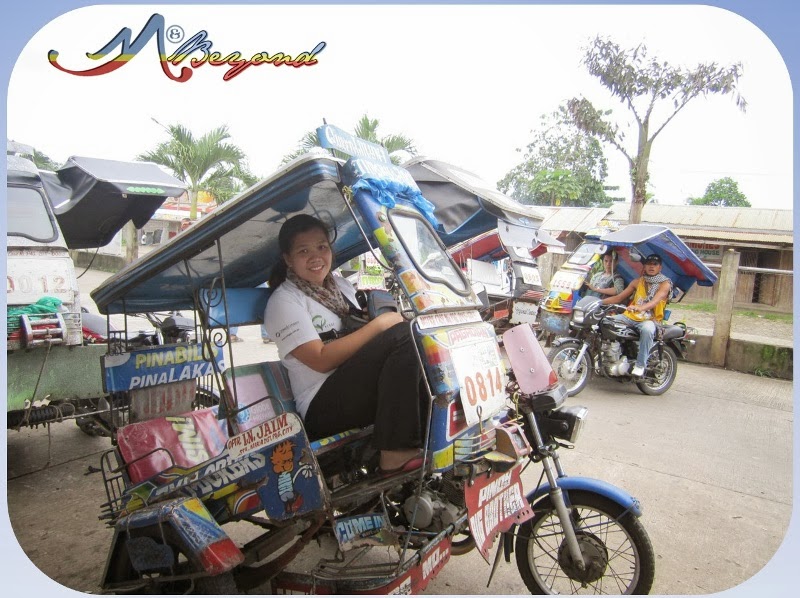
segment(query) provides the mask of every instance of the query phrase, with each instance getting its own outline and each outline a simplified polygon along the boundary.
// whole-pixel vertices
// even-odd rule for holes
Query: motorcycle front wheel
[[[666,392],[672,385],[676,377],[678,364],[675,354],[671,348],[664,346],[661,351],[661,358],[659,359],[657,347],[651,354],[649,359],[645,378],[641,381],[636,383],[640,391],[646,395],[657,396]]]
[[[535,516],[520,527],[516,540],[515,551],[518,570],[529,591],[534,594],[647,594],[651,590],[655,572],[655,558],[651,541],[639,519],[616,503],[592,492],[570,492],[568,508],[586,566],[582,571],[572,559],[559,517],[549,498],[544,498],[534,505]]]
[[[589,351],[584,353],[574,372],[570,371],[574,364],[582,346],[581,341],[567,341],[551,349],[548,355],[548,359],[559,380],[565,387],[569,396],[574,396],[581,392],[590,379],[592,369]]]

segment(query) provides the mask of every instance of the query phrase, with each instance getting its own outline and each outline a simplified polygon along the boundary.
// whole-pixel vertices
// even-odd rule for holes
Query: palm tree
[[[223,125],[197,138],[186,127],[176,124],[165,126],[152,119],[169,133],[170,139],[159,144],[155,149],[137,156],[138,160],[154,162],[170,169],[175,176],[187,184],[190,203],[190,219],[196,219],[198,192],[203,191],[228,193],[226,199],[245,185],[251,184],[255,177],[247,170],[244,152],[237,146],[226,142],[230,137],[227,125]]]
[[[356,137],[381,145],[386,149],[394,163],[400,163],[398,155],[391,155],[395,152],[403,151],[413,155],[417,153],[414,141],[403,135],[389,135],[381,137],[378,135],[379,119],[370,119],[366,114],[360,118],[353,131]],[[314,148],[322,147],[316,131],[311,131],[304,134],[298,143],[298,148],[283,158],[282,163],[286,163],[308,152]],[[334,154],[340,157],[348,158],[340,152],[334,150]]]

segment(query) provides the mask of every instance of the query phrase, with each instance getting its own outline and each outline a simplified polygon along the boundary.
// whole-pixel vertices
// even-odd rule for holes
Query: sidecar
[[[586,284],[594,273],[602,270],[602,255],[610,249],[616,254],[616,272],[621,275],[626,285],[643,274],[643,258],[654,253],[662,257],[662,272],[674,282],[673,301],[680,301],[693,285],[710,286],[716,283],[717,277],[683,241],[666,226],[653,224],[631,224],[614,231],[604,230],[587,235],[585,240],[570,256],[567,261],[551,279],[547,293],[541,305],[540,324],[545,331],[558,336],[567,335],[573,307],[582,296]]]
[[[544,297],[544,289],[535,258],[546,252],[549,247],[563,247],[563,243],[551,237],[546,231],[539,229],[533,230],[502,222],[498,228],[450,248],[449,252],[458,265],[464,270],[473,286],[481,285],[483,292],[478,294],[484,304],[485,319],[493,323],[499,333],[511,326],[521,324],[536,325],[540,300]]]
[[[530,447],[517,422],[508,419],[506,367],[493,328],[479,317],[480,300],[445,248],[498,226],[498,219],[534,230],[542,220],[538,213],[489,190],[472,175],[443,163],[419,160],[406,169],[393,165],[382,149],[327,125],[318,132],[330,146],[353,155],[347,162],[322,152],[302,156],[239,195],[188,230],[113,276],[91,294],[102,314],[126,314],[177,309],[194,314],[199,342],[111,353],[104,358],[105,389],[115,397],[123,426],[115,434],[116,447],[101,458],[107,496],[102,515],[115,532],[101,583],[105,592],[143,591],[229,593],[270,583],[270,590],[328,593],[421,592],[455,551],[454,537],[469,530],[485,558],[497,535],[532,517],[519,476]],[[369,251],[390,271],[412,313],[409,320],[431,395],[424,468],[377,479],[372,468],[371,428],[348,430],[328,438],[309,438],[295,408],[287,373],[279,361],[236,364],[228,328],[260,323],[272,290],[262,284],[281,255],[277,239],[282,223],[297,213],[313,214],[332,230],[336,266]],[[289,565],[314,539],[330,552],[309,570],[292,571]],[[191,399],[199,380],[215,388],[219,399],[202,405]],[[235,540],[228,524],[250,522],[259,532],[245,542]],[[378,552],[378,561],[356,561],[369,547],[392,547]]]

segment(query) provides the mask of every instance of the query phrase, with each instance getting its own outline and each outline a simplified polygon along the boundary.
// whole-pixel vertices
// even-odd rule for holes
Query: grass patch
[[[793,323],[793,314],[779,313],[767,311],[758,311],[751,309],[734,309],[734,315],[780,322]],[[698,301],[698,302],[674,304],[667,309],[695,312],[716,313],[716,303],[712,301]]]
[[[771,321],[788,322],[793,322],[793,314],[787,314],[767,312],[758,312],[750,310],[738,310],[734,310],[735,315],[764,319]]]
[[[672,304],[672,306],[668,305],[668,309],[682,310],[700,312],[716,312],[716,303],[709,301],[699,301],[701,302]]]

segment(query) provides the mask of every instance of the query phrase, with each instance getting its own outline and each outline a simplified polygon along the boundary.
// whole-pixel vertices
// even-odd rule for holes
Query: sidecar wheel
[[[657,396],[665,393],[672,385],[676,377],[678,364],[675,354],[671,348],[665,346],[662,349],[662,357],[658,361],[658,353],[656,348],[650,356],[645,380],[637,383],[637,386],[642,393],[652,396]]]
[[[584,354],[574,373],[569,371],[580,351],[582,344],[578,341],[567,341],[552,349],[548,355],[548,359],[560,382],[565,386],[568,396],[574,396],[581,392],[587,384],[590,378],[592,368],[588,351]]]
[[[535,517],[520,527],[515,547],[518,570],[529,591],[534,594],[647,594],[651,590],[655,572],[655,557],[651,542],[639,519],[616,503],[594,493],[573,491],[569,493],[569,508],[586,566],[583,571],[579,570],[570,555],[560,521],[548,496],[534,505]]]
[[[197,577],[192,580],[192,574],[202,570],[202,566],[192,558],[171,529],[146,528],[135,532],[137,538],[144,537],[152,539],[154,552],[170,551],[174,556],[173,566],[153,569],[140,572],[134,568],[126,543],[128,536],[125,532],[115,534],[114,545],[103,581],[103,593],[124,594],[158,594],[162,595],[185,594],[201,594],[232,595],[239,594],[233,573],[229,572],[211,577]]]

